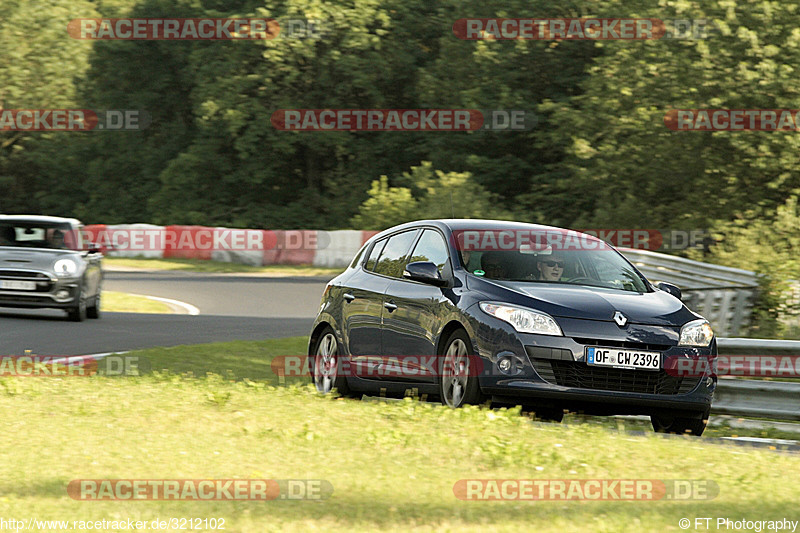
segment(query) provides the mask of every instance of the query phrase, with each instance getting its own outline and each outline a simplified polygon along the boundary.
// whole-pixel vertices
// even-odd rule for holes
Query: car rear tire
[[[91,305],[87,307],[87,317],[91,319],[99,319],[101,315],[100,307],[101,301],[101,292],[99,289],[97,295],[93,299],[93,301]]]
[[[474,356],[470,339],[464,330],[457,330],[451,334],[446,343],[444,351],[440,384],[440,390],[441,400],[443,404],[453,408],[457,408],[469,404],[480,404],[483,399],[475,372],[470,372],[470,362],[474,360]]]
[[[84,321],[87,317],[87,304],[82,289],[81,289],[78,296],[76,305],[67,311],[69,320],[75,322],[80,322]]]
[[[340,352],[334,331],[330,327],[326,327],[320,334],[314,348],[311,372],[313,382],[318,392],[327,394],[336,389],[341,395],[349,397],[354,396],[347,383],[346,377],[340,374],[341,367]]]
[[[700,437],[703,433],[708,423],[709,411],[707,411],[700,413],[698,417],[687,417],[651,416],[651,421],[655,432],[660,433],[683,434],[687,434]]]

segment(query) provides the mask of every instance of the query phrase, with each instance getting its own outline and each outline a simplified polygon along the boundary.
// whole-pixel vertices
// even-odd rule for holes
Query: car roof
[[[11,222],[28,222],[52,224],[67,223],[76,226],[80,226],[81,222],[79,220],[72,218],[59,217],[42,215],[0,215],[0,222],[6,221]]]
[[[575,230],[545,225],[522,222],[500,220],[478,219],[429,219],[409,222],[389,228],[375,235],[372,240],[405,229],[411,229],[422,226],[433,226],[445,231],[449,230],[453,231],[476,230],[480,231],[491,230],[523,230],[530,231],[534,230],[543,231],[552,230],[562,232],[570,231],[580,235],[586,235],[587,238],[594,240],[600,240],[589,234],[584,234]]]

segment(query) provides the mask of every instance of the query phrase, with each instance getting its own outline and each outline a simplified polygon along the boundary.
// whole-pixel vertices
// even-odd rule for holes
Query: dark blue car
[[[488,220],[426,220],[399,225],[376,235],[363,246],[345,272],[329,282],[309,339],[309,369],[318,390],[356,396],[363,394],[432,396],[453,407],[491,401],[493,406],[520,406],[544,419],[560,421],[565,410],[593,414],[649,414],[656,431],[701,435],[706,426],[715,380],[716,341],[708,322],[682,304],[678,287],[664,283],[654,286],[613,247],[587,234],[547,226]],[[696,370],[675,372],[677,366]]]

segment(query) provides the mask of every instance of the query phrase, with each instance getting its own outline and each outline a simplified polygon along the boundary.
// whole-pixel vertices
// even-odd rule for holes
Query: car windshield
[[[80,250],[82,245],[79,232],[73,229],[69,223],[45,223],[32,221],[28,222],[22,221],[1,221],[0,226],[0,246],[6,247],[59,249],[72,250]]]
[[[589,250],[547,251],[535,253],[513,250],[469,252],[462,252],[462,264],[471,274],[493,280],[540,283],[555,283],[581,285],[637,292],[648,292],[647,286],[641,277],[624,258],[611,248],[600,250]]]

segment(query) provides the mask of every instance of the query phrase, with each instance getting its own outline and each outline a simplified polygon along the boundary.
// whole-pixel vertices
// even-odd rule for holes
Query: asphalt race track
[[[266,318],[303,318],[314,319],[328,278],[312,277],[271,277],[237,274],[208,274],[173,272],[140,273],[122,272],[105,272],[104,288],[108,290],[162,297],[183,301],[199,308],[201,315],[261,317]]]
[[[20,355],[29,350],[38,355],[82,355],[160,346],[168,346],[238,340],[252,340],[307,335],[319,304],[327,279],[302,277],[276,278],[242,275],[220,275],[172,272],[144,273],[106,272],[104,288],[108,290],[162,297],[186,302],[200,309],[200,316],[127,313],[104,313],[101,319],[75,323],[66,320],[64,312],[56,310],[22,310],[7,308],[0,309],[0,353],[7,355]]]

